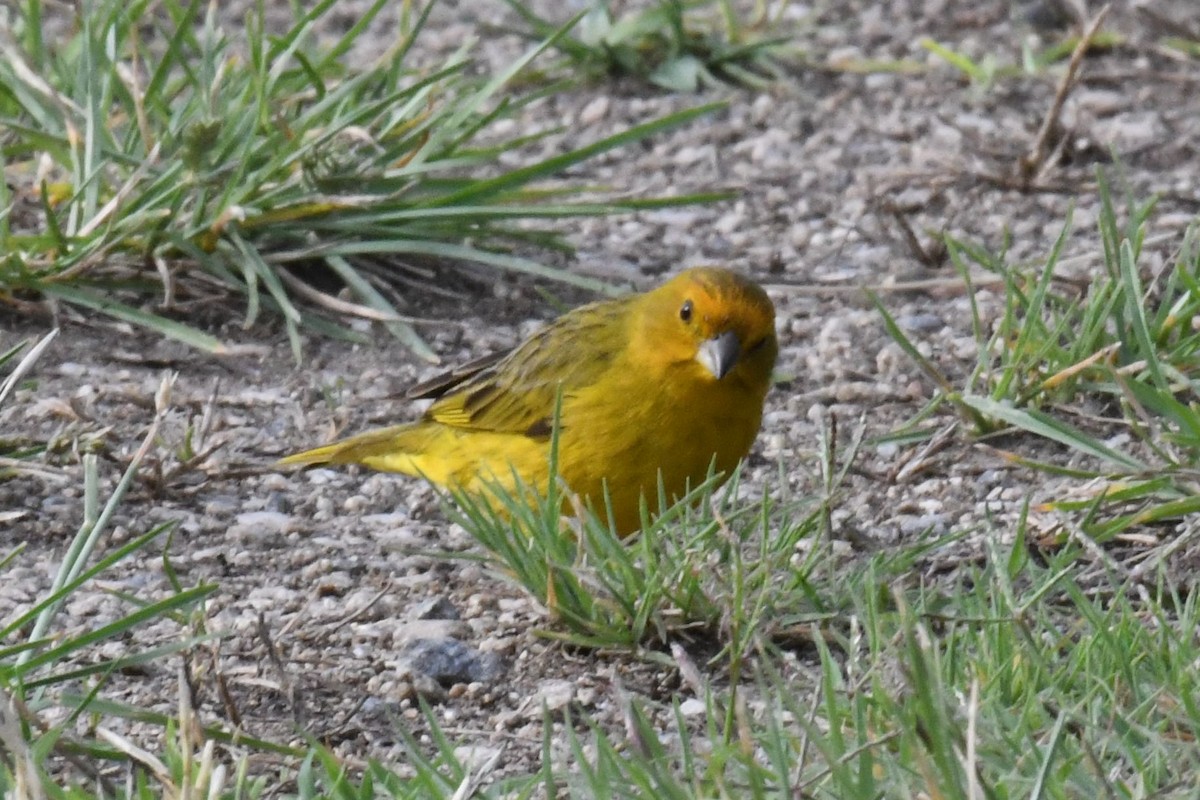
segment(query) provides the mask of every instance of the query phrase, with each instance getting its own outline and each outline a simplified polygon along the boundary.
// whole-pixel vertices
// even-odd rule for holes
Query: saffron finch
[[[437,398],[419,421],[364,433],[284,458],[280,464],[358,463],[377,469],[424,477],[436,484],[486,496],[492,486],[514,491],[514,474],[544,495],[549,477],[549,449],[557,404],[559,411],[558,471],[567,487],[604,519],[607,511],[622,536],[640,528],[642,499],[656,507],[660,480],[668,498],[677,498],[707,477],[710,467],[725,477],[748,452],[757,434],[777,352],[773,305],[761,286],[720,267],[689,269],[649,292],[587,304],[560,316],[503,357],[481,360],[414,388],[409,397]]]

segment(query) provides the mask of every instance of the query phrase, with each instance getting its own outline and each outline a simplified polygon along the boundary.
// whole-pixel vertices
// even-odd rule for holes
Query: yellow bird
[[[357,463],[376,469],[424,477],[436,484],[486,496],[492,485],[515,491],[514,475],[544,495],[548,484],[551,435],[560,392],[558,470],[564,483],[604,520],[607,508],[617,531],[624,535],[641,527],[641,498],[656,510],[660,478],[668,498],[677,498],[706,478],[710,467],[726,476],[748,452],[760,427],[764,402],[778,350],[772,302],[760,286],[724,268],[690,268],[651,291],[582,306],[559,317],[504,356],[480,360],[414,388],[410,398],[437,398],[419,421],[373,431],[283,458],[279,464]]]

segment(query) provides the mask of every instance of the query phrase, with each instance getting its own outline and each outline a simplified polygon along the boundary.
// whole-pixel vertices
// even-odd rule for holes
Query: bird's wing
[[[489,361],[481,360],[468,364],[457,379],[451,372],[442,381],[436,378],[423,385],[427,396],[432,392],[446,392],[426,411],[426,418],[458,428],[519,434],[539,438],[550,436],[558,395],[596,382],[619,354],[629,336],[621,324],[625,303],[618,300],[592,304],[566,314],[533,335],[506,356]]]
[[[437,399],[445,396],[482,373],[488,371],[513,353],[509,350],[488,354],[438,374],[407,389],[404,396],[411,400]]]

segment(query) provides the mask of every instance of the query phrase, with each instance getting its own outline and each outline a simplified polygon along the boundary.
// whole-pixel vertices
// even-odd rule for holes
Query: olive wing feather
[[[539,438],[550,436],[559,390],[568,395],[575,389],[596,383],[617,357],[627,338],[620,321],[627,302],[618,299],[584,306],[555,320],[506,355],[485,357],[419,385],[409,392],[410,396],[439,397],[424,415],[426,419],[461,429],[519,434]]]

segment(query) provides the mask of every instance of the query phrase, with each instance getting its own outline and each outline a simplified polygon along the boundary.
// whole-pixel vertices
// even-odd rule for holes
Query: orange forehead
[[[704,328],[723,329],[728,327],[743,328],[749,333],[764,334],[774,326],[774,307],[763,289],[751,281],[731,271],[718,268],[695,268],[682,273],[663,286],[678,304],[692,300],[697,318]]]

